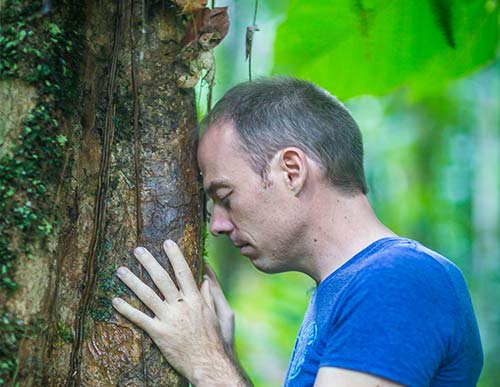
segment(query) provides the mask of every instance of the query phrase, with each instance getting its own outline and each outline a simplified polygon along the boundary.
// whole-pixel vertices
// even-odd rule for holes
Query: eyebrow
[[[222,179],[218,180],[213,180],[205,190],[206,194],[211,197],[213,196],[218,189],[223,188],[231,188],[231,185],[225,180]]]

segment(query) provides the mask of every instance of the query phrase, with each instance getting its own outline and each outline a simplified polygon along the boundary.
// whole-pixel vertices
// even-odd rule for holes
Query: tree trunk
[[[145,246],[168,268],[168,264],[160,247],[164,239],[170,238],[179,242],[195,274],[199,278],[202,249],[200,191],[195,157],[197,132],[193,89],[177,89],[176,78],[188,66],[178,59],[184,22],[169,2],[117,1],[56,2],[48,14],[40,12],[43,3],[10,1],[1,3],[0,82],[0,187],[2,224],[0,228],[0,279],[3,290],[0,294],[0,386],[186,386],[187,382],[170,369],[148,337],[114,312],[110,299],[116,295],[124,297],[137,307],[143,307],[115,277],[116,268],[125,264],[147,282],[152,283],[130,253],[137,244]]]

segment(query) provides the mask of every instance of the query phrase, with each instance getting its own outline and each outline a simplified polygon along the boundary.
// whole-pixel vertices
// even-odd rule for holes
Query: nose
[[[215,236],[219,236],[222,234],[229,234],[234,228],[233,224],[227,215],[226,211],[218,206],[219,205],[214,205],[211,220],[210,228],[210,232]]]

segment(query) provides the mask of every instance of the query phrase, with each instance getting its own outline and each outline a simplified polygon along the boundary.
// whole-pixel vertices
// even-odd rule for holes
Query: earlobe
[[[307,177],[308,169],[307,157],[303,151],[294,147],[282,149],[280,157],[280,166],[284,175],[285,183],[292,193],[296,196],[301,192]]]

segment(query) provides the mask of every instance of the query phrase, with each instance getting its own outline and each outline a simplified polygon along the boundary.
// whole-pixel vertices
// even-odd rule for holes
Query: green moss
[[[0,257],[0,288],[9,294],[19,288],[13,277],[17,258],[22,253],[33,259],[32,246],[36,243],[43,247],[58,221],[54,207],[54,187],[58,183],[63,166],[63,151],[69,145],[60,123],[64,117],[68,117],[76,108],[72,102],[78,94],[75,75],[81,49],[77,44],[80,40],[75,27],[81,24],[69,16],[82,14],[77,5],[71,5],[63,0],[56,5],[65,11],[64,15],[56,10],[49,15],[42,15],[39,11],[42,6],[42,1],[10,0],[3,3],[0,12],[0,80],[17,79],[35,87],[38,93],[36,105],[24,119],[17,139],[0,159]],[[18,362],[17,353],[21,339],[35,336],[43,324],[39,323],[27,323],[15,317],[4,308],[0,315],[0,385],[15,385]],[[70,340],[69,331],[65,329],[63,339]]]
[[[34,321],[27,323],[22,320],[18,319],[6,310],[3,310],[0,315],[0,386],[5,386],[9,381],[13,386],[18,367],[18,361],[17,354],[20,342],[24,339],[36,337],[41,330],[43,323],[39,321]]]
[[[203,251],[202,255],[204,264],[208,263],[208,261],[207,261],[209,256],[208,247],[207,241],[209,236],[208,228],[208,224],[205,220],[202,224],[202,237]]]
[[[57,221],[53,205],[54,199],[48,187],[55,184],[59,178],[63,163],[63,149],[68,146],[66,136],[61,133],[60,122],[63,115],[73,109],[68,102],[73,100],[77,93],[74,70],[77,59],[74,53],[78,35],[76,30],[64,27],[72,24],[61,15],[45,16],[40,15],[41,1],[26,1],[13,0],[5,2],[0,14],[0,80],[19,79],[36,87],[38,94],[38,103],[27,116],[23,123],[22,129],[10,152],[0,158],[0,216],[3,220],[0,226],[0,287],[8,291],[13,291],[18,287],[13,278],[16,257],[21,253],[31,256],[31,247],[35,241],[43,243],[52,232]],[[12,242],[14,235],[20,236],[21,240],[16,245],[24,247],[16,248]]]
[[[67,322],[63,320],[59,320],[57,323],[57,331],[59,336],[64,342],[69,343],[73,343],[74,339],[74,335],[73,331],[71,327]]]
[[[126,286],[117,278],[116,273],[117,265],[111,265],[98,272],[96,280],[97,282],[95,296],[90,314],[93,319],[97,321],[106,321],[110,320],[115,312],[112,306],[111,300],[113,297],[125,295],[127,291]]]
[[[133,112],[133,97],[129,91],[124,88],[119,88],[116,95],[116,110],[114,118],[115,131],[116,141],[122,141],[129,142],[134,139]]]
[[[0,339],[2,344],[0,347],[0,386],[5,385],[10,378],[16,371],[18,366],[17,351],[19,342],[24,335],[25,327],[24,322],[13,317],[10,313],[4,312],[0,317]]]

